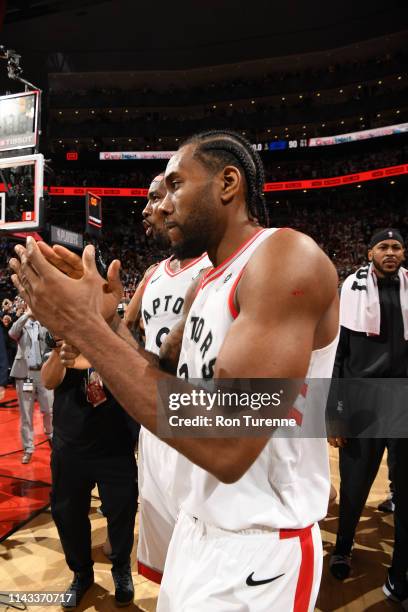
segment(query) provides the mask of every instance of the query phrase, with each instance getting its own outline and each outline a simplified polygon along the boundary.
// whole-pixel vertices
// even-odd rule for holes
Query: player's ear
[[[221,178],[222,182],[221,201],[222,199],[223,204],[229,204],[232,200],[238,193],[241,188],[242,184],[242,179],[240,171],[234,166],[227,166],[223,169]]]
[[[369,249],[368,252],[368,261],[370,261],[371,262],[373,258],[373,253],[372,249]]]

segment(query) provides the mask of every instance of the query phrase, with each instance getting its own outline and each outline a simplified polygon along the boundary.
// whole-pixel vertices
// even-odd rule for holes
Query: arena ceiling
[[[55,63],[52,71],[153,70],[180,70],[260,59],[296,55],[330,49],[404,30],[408,22],[408,4],[406,0],[272,0],[176,0],[171,1],[155,0],[7,0],[1,43],[16,50],[23,55],[25,66],[46,57]]]

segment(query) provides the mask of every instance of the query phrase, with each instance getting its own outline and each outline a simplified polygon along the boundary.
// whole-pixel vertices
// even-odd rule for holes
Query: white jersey
[[[324,517],[327,511],[330,483],[327,444],[325,437],[315,438],[283,438],[272,434],[271,439],[253,464],[240,480],[232,484],[224,484],[208,472],[195,465],[192,468],[190,493],[182,505],[184,511],[206,523],[231,531],[263,527],[275,529],[299,529],[310,525]],[[234,304],[235,289],[246,264],[259,245],[278,229],[263,229],[244,244],[231,257],[206,275],[190,310],[185,329],[178,368],[178,376],[193,379],[212,377],[217,356],[225,337],[237,314]],[[338,338],[331,344],[312,353],[306,379],[331,378]],[[301,405],[303,417],[307,422],[309,404],[324,424],[326,398],[317,380],[311,383]]]
[[[138,545],[138,570],[141,575],[160,583],[161,575],[163,571],[168,547],[179,511],[181,499],[185,497],[189,482],[183,479],[176,483],[175,476],[181,466],[182,474],[191,472],[191,466],[187,459],[147,430],[142,426],[139,439],[139,500],[140,519]],[[202,269],[212,265],[205,253],[177,272],[173,272],[170,267],[170,259],[160,262],[147,281],[142,299],[141,310],[145,326],[146,349],[158,355],[161,344],[168,333],[181,318],[186,293],[192,281]]]
[[[145,349],[158,355],[165,337],[180,319],[182,315],[185,295],[193,279],[197,277],[200,271],[212,265],[207,255],[203,255],[193,260],[179,271],[173,272],[170,267],[171,257],[160,262],[151,275],[146,284],[142,298],[141,313],[144,323],[146,340]]]

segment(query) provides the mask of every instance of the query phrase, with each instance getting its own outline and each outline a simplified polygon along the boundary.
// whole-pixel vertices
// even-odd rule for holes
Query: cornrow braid
[[[255,219],[263,226],[268,226],[268,215],[263,191],[264,183],[264,172],[262,160],[249,141],[238,133],[227,130],[209,130],[194,135],[183,142],[181,146],[192,144],[196,145],[194,156],[199,159],[202,163],[215,172],[220,170],[223,166],[231,164],[237,166],[244,176],[246,184],[246,199],[249,217]]]

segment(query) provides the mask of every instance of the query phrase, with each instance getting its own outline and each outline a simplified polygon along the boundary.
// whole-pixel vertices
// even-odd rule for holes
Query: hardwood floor
[[[353,576],[342,584],[332,578],[327,569],[328,555],[335,540],[337,504],[333,505],[327,517],[321,524],[325,553],[324,573],[317,608],[318,612],[376,612],[398,610],[395,605],[385,601],[381,589],[392,550],[393,536],[392,515],[384,515],[376,510],[376,505],[387,495],[388,485],[386,464],[384,460],[373,487],[356,536],[356,545],[353,558]],[[58,536],[49,511],[45,511],[0,544],[0,591],[14,590],[31,591],[64,591],[73,576],[66,566],[61,550]],[[113,588],[109,561],[101,551],[105,536],[105,519],[95,512],[99,502],[94,499],[91,514],[96,584],[87,594],[78,609],[102,612],[117,611],[113,597]],[[135,605],[125,608],[130,612],[155,612],[158,587],[134,572],[136,592]],[[337,453],[331,449],[332,482],[338,488]],[[35,612],[59,610],[58,606],[37,607]],[[132,561],[135,568],[135,550]]]

